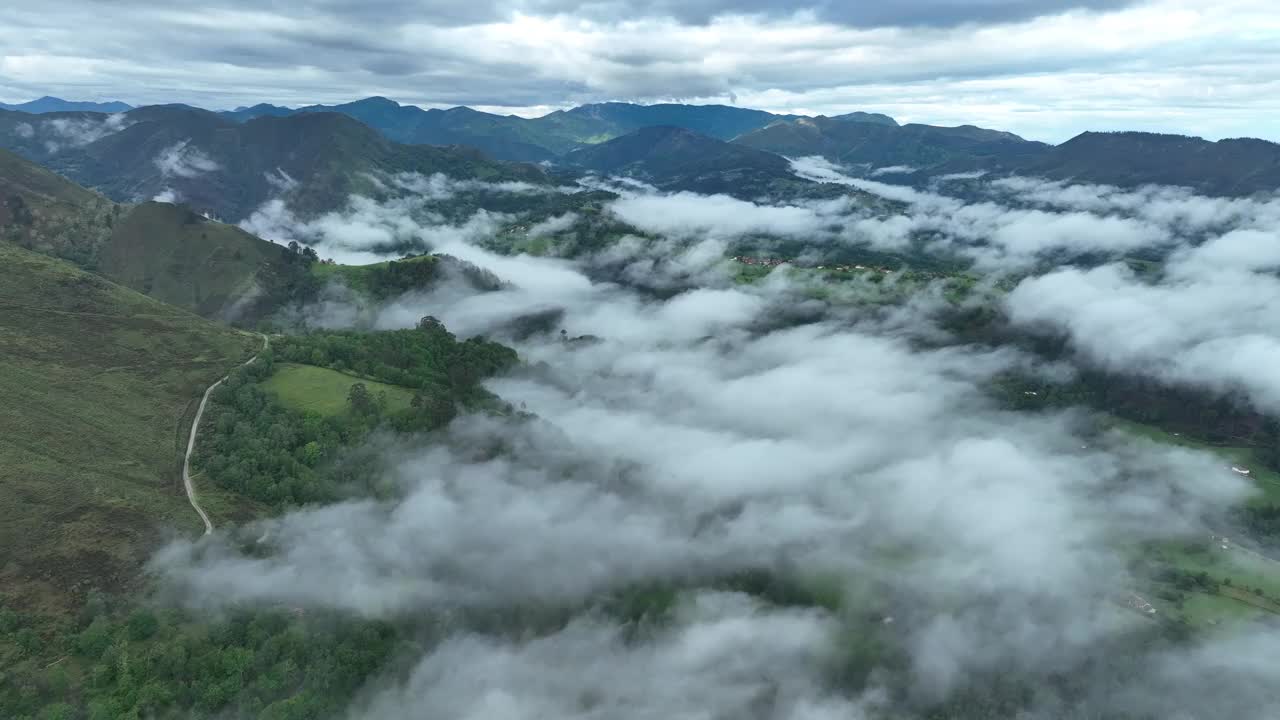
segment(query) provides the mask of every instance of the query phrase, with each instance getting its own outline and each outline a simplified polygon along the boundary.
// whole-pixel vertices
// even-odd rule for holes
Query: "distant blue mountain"
[[[411,105],[402,105],[384,97],[373,97],[339,105],[314,105],[293,110],[264,103],[223,113],[224,117],[240,122],[263,116],[282,116],[320,112],[336,112],[350,116],[378,130],[394,141],[411,144],[466,145],[478,148],[498,159],[532,162],[557,159],[578,148],[607,141],[645,127],[672,126],[694,131],[725,142],[776,121],[796,119],[794,115],[779,115],[757,110],[717,105],[706,105],[606,103],[587,105],[534,118],[491,114],[464,107],[442,109],[424,109]],[[871,121],[893,123],[887,116],[867,116]]]
[[[111,113],[124,112],[134,108],[131,105],[117,101],[99,103],[86,101],[70,101],[50,96],[45,96],[35,100],[18,104],[8,104],[0,103],[0,109],[36,114],[59,112],[75,112],[79,111]]]

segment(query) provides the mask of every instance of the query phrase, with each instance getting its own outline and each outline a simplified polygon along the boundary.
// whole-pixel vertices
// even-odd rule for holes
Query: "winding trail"
[[[205,535],[212,534],[213,526],[207,514],[199,504],[196,495],[190,472],[190,463],[200,422],[204,412],[211,393],[228,378],[229,373],[208,387],[203,396],[192,424],[184,460],[183,473],[183,480],[186,493],[191,505],[201,518],[205,526]],[[257,360],[259,352],[237,367],[244,367]],[[268,335],[263,335],[263,352],[269,347],[269,339]]]

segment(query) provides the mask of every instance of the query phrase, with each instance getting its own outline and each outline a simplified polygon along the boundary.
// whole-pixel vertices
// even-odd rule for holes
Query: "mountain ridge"
[[[96,102],[92,101],[70,101],[47,95],[37,99],[22,103],[10,104],[0,103],[0,109],[35,114],[42,114],[54,112],[64,112],[83,111],[112,113],[123,112],[133,109],[132,105],[119,101]]]

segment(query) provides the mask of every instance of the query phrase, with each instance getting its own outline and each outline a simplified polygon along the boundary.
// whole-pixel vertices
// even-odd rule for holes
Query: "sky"
[[[16,103],[47,94],[74,99],[118,99],[135,104],[183,102],[219,109],[263,102],[288,105],[347,101],[375,94],[426,107],[464,106],[529,116],[583,103],[607,100],[721,102],[782,112],[835,114],[857,110],[886,112],[903,121],[983,125],[1057,143],[1087,129],[1133,129],[1188,133],[1212,138],[1246,136],[1280,140],[1280,11],[1272,0],[800,0],[473,0],[210,0],[169,2],[66,0],[54,3],[17,0],[0,5],[0,100]]]

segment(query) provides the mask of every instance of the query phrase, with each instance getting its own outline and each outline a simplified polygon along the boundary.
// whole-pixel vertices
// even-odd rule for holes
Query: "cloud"
[[[119,113],[107,116],[65,117],[43,120],[39,123],[39,132],[45,139],[44,144],[47,152],[56,153],[67,147],[80,147],[125,129],[130,124],[125,114]]]
[[[821,158],[811,157],[791,160],[793,169],[799,176],[823,182],[840,183],[907,206],[887,216],[863,217],[850,224],[844,235],[846,239],[870,243],[873,247],[890,250],[904,249],[913,237],[932,236],[931,251],[967,257],[982,271],[1022,271],[1057,255],[1079,256],[1094,253],[1113,257],[1144,249],[1155,249],[1175,244],[1174,225],[1187,215],[1174,213],[1171,206],[1125,216],[1118,204],[1109,205],[1063,202],[1064,195],[1077,198],[1090,197],[1076,187],[1020,178],[994,181],[992,188],[1014,191],[1013,199],[997,192],[990,201],[967,202],[944,194],[848,176],[839,167]],[[1188,195],[1178,199],[1196,203],[1203,199]],[[1037,201],[1049,208],[1024,207]]]
[[[877,168],[871,172],[871,176],[876,177],[885,175],[904,174],[909,174],[916,171],[915,167],[904,165],[896,165]]]
[[[190,140],[184,140],[163,149],[154,160],[155,165],[164,177],[173,177],[187,179],[193,178],[203,174],[220,170],[221,166],[201,150],[190,144]]]
[[[388,719],[417,717],[424,706],[444,717],[682,717],[695,708],[744,715],[767,713],[772,717],[820,720],[837,717],[862,717],[855,702],[827,696],[818,683],[822,662],[839,624],[820,612],[761,607],[745,596],[719,593],[699,593],[683,600],[674,627],[661,633],[652,645],[628,643],[617,626],[602,619],[580,619],[547,636],[516,644],[480,635],[464,635],[448,640],[421,660],[407,679],[352,711],[351,718]]]
[[[153,200],[151,201],[169,203],[177,203],[181,201],[181,194],[171,188],[166,188],[151,199]]]
[[[994,200],[968,204],[938,194],[866,181],[855,185],[903,203],[881,217],[850,201],[775,206],[722,197],[629,190],[609,210],[647,231],[575,259],[498,254],[487,249],[495,215],[479,211],[460,223],[443,217],[440,203],[460,190],[445,179],[413,178],[414,196],[380,201],[355,197],[342,211],[305,223],[289,215],[284,199],[265,206],[254,219],[280,234],[375,257],[408,241],[490,270],[503,284],[487,293],[454,281],[371,306],[331,288],[311,319],[404,328],[432,314],[462,336],[485,333],[515,344],[525,363],[487,386],[536,419],[464,416],[431,442],[376,441],[388,469],[386,497],[301,509],[205,540],[170,544],[150,565],[170,596],[202,609],[258,604],[327,609],[376,618],[437,617],[449,631],[424,646],[408,674],[377,678],[349,708],[350,718],[409,717],[429,706],[445,716],[667,717],[692,707],[718,715],[813,718],[901,715],[1001,678],[1020,677],[1045,690],[1029,702],[1028,717],[1054,717],[1054,703],[1083,702],[1091,709],[1165,710],[1182,693],[1213,696],[1198,678],[1236,646],[1225,636],[1187,647],[1129,647],[1148,622],[1111,601],[1133,588],[1132,549],[1145,541],[1204,537],[1253,489],[1214,456],[1103,432],[1086,411],[1011,412],[991,399],[989,386],[1011,371],[1054,380],[1065,372],[1012,349],[954,346],[932,328],[933,288],[893,309],[841,308],[807,296],[782,272],[750,285],[735,284],[723,264],[729,239],[770,232],[840,242],[853,228],[905,236],[924,229],[1020,258],[1072,246],[1126,248],[1169,237],[1168,226],[1108,207],[1081,208],[1032,200],[1038,186],[993,188]],[[1169,353],[1169,366],[1238,383],[1270,348],[1261,344],[1232,361],[1212,344],[1256,332],[1277,299],[1262,293],[1279,258],[1264,230],[1248,227],[1199,244],[1175,241],[1161,288],[1110,264],[1060,270],[1024,280],[1008,297],[1008,312],[1018,325],[1067,323],[1076,340],[1116,354],[1118,367],[1161,368],[1151,357]],[[828,586],[839,609],[789,609],[720,589],[726,577],[759,570],[789,587]],[[624,626],[609,612],[607,599],[657,585],[676,589],[671,615]],[[1088,662],[1101,651],[1129,663],[1105,697],[1056,696],[1054,676],[1103,683]],[[565,622],[509,634],[477,620],[529,607],[562,614]],[[1256,704],[1266,693],[1259,647],[1240,648],[1242,673],[1223,682]],[[860,640],[877,643],[864,680],[833,684],[829,674]],[[545,312],[555,321],[546,333],[517,334],[508,329],[523,316]],[[1177,295],[1208,282],[1217,292],[1234,283],[1233,300]],[[852,184],[835,167],[811,168]]]
[[[1259,265],[1275,265],[1275,252],[1242,252],[1235,234],[1175,257],[1164,281],[1146,282],[1124,266],[1110,265],[1089,270],[1067,269],[1023,281],[1009,296],[1006,305],[1015,324],[1061,330],[1086,357],[1112,371],[1143,374],[1178,384],[1209,388],[1224,393],[1241,392],[1262,411],[1280,413],[1280,373],[1267,358],[1280,351],[1272,310],[1280,303],[1280,284],[1272,273],[1251,271]]]
[[[571,212],[566,213],[549,218],[542,222],[533,225],[528,228],[527,233],[532,238],[556,235],[569,229],[579,220],[579,216],[575,213]]]
[[[908,121],[1001,127],[1029,137],[1061,141],[1085,129],[1137,129],[1194,132],[1216,137],[1250,135],[1277,138],[1275,44],[1239,31],[1240,27],[1271,28],[1273,8],[1263,0],[1158,0],[1140,3],[1105,0],[1050,2],[919,0],[908,2],[627,2],[620,0],[473,3],[325,2],[264,7],[226,0],[199,7],[160,8],[136,1],[102,4],[74,0],[39,11],[17,6],[0,9],[0,43],[9,51],[0,65],[0,93],[32,97],[47,91],[80,95],[134,88],[134,103],[183,101],[212,108],[268,102],[291,105],[346,101],[374,93],[429,106],[467,105],[536,115],[576,103],[615,100],[722,102],[732,92],[739,105],[776,111],[834,115],[855,110],[880,111]],[[87,12],[102,20],[94,34],[73,32]]]
[[[14,133],[19,137],[25,139],[30,139],[34,136],[35,132],[33,127],[30,123],[22,122],[14,126]]]
[[[632,194],[613,203],[609,208],[622,220],[637,227],[659,233],[684,235],[697,234],[731,237],[754,233],[769,233],[789,236],[819,231],[822,222],[813,211],[804,207],[763,205],[722,195],[706,196],[685,192],[668,195]]]
[[[298,181],[281,168],[276,168],[276,171],[264,173],[264,176],[269,185],[278,193],[288,193],[298,186]]]

